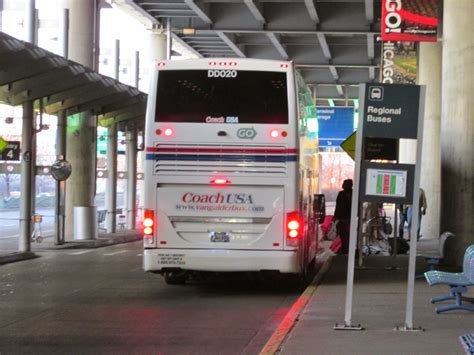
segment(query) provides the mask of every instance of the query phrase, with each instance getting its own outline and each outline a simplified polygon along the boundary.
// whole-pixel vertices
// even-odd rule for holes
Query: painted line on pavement
[[[83,250],[85,251],[81,251],[70,253],[67,254],[69,255],[80,255],[94,251],[92,250]]]
[[[11,236],[6,236],[0,237],[0,239],[8,239],[19,238],[19,235],[13,235]]]
[[[265,345],[259,354],[264,355],[277,354],[280,350],[283,344],[299,317],[318,287],[323,277],[329,269],[332,261],[333,257],[329,256],[325,261],[317,274],[311,283],[294,304],[279,326]]]
[[[128,251],[126,250],[120,250],[122,251],[111,252],[113,253],[108,253],[102,254],[105,256],[111,256],[119,254],[125,253]]]

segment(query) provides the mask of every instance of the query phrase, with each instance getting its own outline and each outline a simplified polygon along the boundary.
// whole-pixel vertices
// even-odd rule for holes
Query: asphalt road
[[[294,284],[281,280],[258,282],[242,275],[233,277],[215,277],[208,281],[192,281],[184,285],[174,286],[166,285],[162,276],[143,272],[141,266],[141,243],[137,242],[96,249],[45,250],[38,252],[39,258],[0,266],[0,354],[215,354],[258,354],[300,294]]]

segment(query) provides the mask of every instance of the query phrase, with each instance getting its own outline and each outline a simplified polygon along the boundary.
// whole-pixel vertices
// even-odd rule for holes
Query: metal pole
[[[359,114],[358,132],[356,135],[356,146],[354,182],[354,188],[352,196],[350,233],[349,250],[347,272],[347,285],[346,290],[345,313],[344,325],[336,325],[335,329],[341,329],[360,330],[364,329],[360,325],[356,326],[352,326],[352,311],[353,289],[354,278],[355,252],[357,240],[357,234],[358,218],[357,214],[358,210],[360,185],[360,180],[361,162],[362,154],[363,118],[365,114],[365,109],[364,107],[359,110]],[[360,102],[365,102],[365,84],[361,84],[359,88],[359,94]]]
[[[114,60],[114,79],[119,80],[120,62],[120,40],[118,39],[115,40]]]
[[[2,15],[4,4],[3,5],[3,0],[0,0],[0,31],[2,31]]]
[[[60,20],[61,20],[60,25],[61,38],[60,39],[60,55],[67,59],[69,55],[68,51],[69,45],[69,9],[63,9],[63,15]]]
[[[413,315],[414,293],[414,289],[416,266],[417,238],[417,233],[419,221],[419,203],[420,187],[421,165],[423,134],[424,108],[425,100],[425,86],[420,86],[420,90],[418,120],[418,127],[417,144],[416,161],[414,177],[414,186],[412,219],[411,236],[409,260],[407,295],[405,326],[405,330],[413,330]]]
[[[107,168],[108,176],[106,186],[106,198],[107,220],[106,219],[107,231],[109,233],[115,233],[116,229],[116,189],[117,181],[117,127],[115,122],[112,125],[108,127],[107,156]]]
[[[65,239],[64,237],[65,207],[64,203],[65,197],[65,181],[56,181],[56,192],[55,215],[55,244],[58,245],[63,244]],[[58,161],[59,160],[65,159],[66,153],[66,138],[67,114],[65,109],[58,114],[57,137],[56,153]]]
[[[25,41],[29,42],[30,43],[35,44],[35,39],[36,17],[35,4],[35,0],[26,0],[25,7],[26,5],[25,12],[24,28],[25,30]]]
[[[34,105],[33,101],[29,101],[23,104],[23,118],[22,137],[21,150],[22,154],[21,169],[21,187],[20,210],[20,225],[19,248],[20,252],[31,252],[32,214],[32,184],[31,184],[33,173],[32,148],[33,124]]]
[[[166,29],[167,45],[166,58],[167,60],[171,60],[172,50],[172,43],[171,24],[171,18],[167,18],[167,22],[166,25],[167,25]]]
[[[139,81],[140,59],[140,55],[139,51],[135,51],[134,61],[133,66],[134,70],[133,77],[133,83],[134,87],[139,88]]]
[[[127,129],[126,135],[127,143],[126,154],[128,179],[127,180],[127,228],[131,230],[136,228],[136,196],[137,180],[136,176],[137,168],[137,131],[135,127],[131,127]]]

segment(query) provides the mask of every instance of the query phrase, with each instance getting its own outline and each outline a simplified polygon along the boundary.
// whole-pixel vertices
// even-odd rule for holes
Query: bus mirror
[[[313,214],[314,212],[316,218],[318,219],[319,223],[323,223],[326,214],[325,195],[323,194],[314,194],[313,199]]]

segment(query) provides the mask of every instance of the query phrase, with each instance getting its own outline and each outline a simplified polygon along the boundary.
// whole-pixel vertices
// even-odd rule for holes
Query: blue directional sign
[[[339,147],[344,140],[353,133],[354,129],[353,125],[354,119],[354,109],[351,107],[324,107],[320,106],[316,108],[319,128],[318,138],[319,136],[319,146],[326,147],[333,147],[331,146]]]

